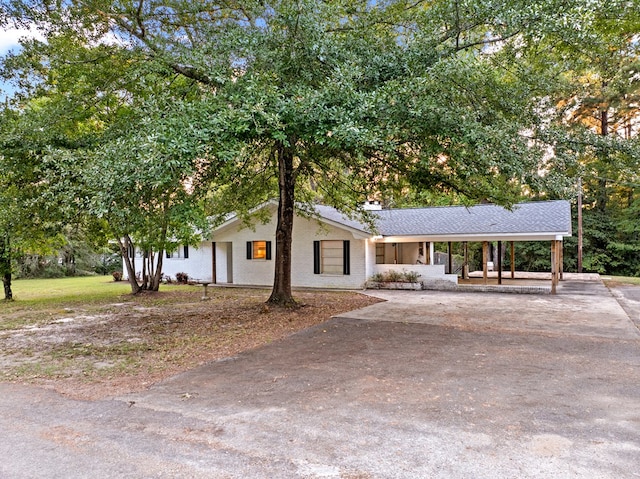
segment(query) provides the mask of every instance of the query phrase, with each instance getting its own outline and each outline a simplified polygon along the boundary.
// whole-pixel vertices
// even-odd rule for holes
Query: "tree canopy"
[[[82,117],[66,135],[78,144],[57,148],[55,158],[74,157],[70,169],[83,187],[89,212],[108,221],[116,238],[134,238],[147,255],[193,238],[188,232],[203,231],[203,216],[219,217],[233,210],[248,217],[255,207],[275,195],[279,198],[274,286],[270,302],[292,304],[290,278],[293,213],[320,201],[356,216],[364,199],[381,199],[399,204],[408,192],[443,192],[463,201],[486,200],[508,205],[526,195],[555,196],[573,182],[572,173],[591,146],[604,144],[588,135],[588,124],[577,135],[571,127],[592,107],[602,104],[592,83],[594,67],[607,77],[600,97],[623,99],[632,107],[638,10],[635,2],[527,1],[458,0],[416,1],[295,0],[230,2],[173,0],[75,0],[64,2],[22,0],[3,5],[3,19],[37,25],[46,39],[27,41],[22,51],[3,60],[4,73],[24,86],[15,108],[26,109],[34,101],[47,102],[47,114],[41,117],[42,124]],[[621,117],[628,114],[616,103],[608,103]],[[609,139],[609,148],[622,152],[624,147]],[[633,151],[627,155],[630,166],[637,158]],[[156,264],[153,275],[161,272],[161,262]]]

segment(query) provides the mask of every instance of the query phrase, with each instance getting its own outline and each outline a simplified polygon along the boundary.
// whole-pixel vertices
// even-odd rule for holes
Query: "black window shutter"
[[[186,259],[190,258],[189,257],[189,249],[187,245],[184,245],[184,253],[183,257]]]
[[[247,241],[246,244],[246,258],[249,260],[253,259],[252,258],[253,247],[253,243],[251,241]]]
[[[320,241],[314,241],[313,244],[314,266],[314,274],[320,274],[321,270],[320,259]]]
[[[266,241],[266,260],[271,260],[272,258],[272,242],[270,241]]]
[[[346,275],[350,275],[350,241],[348,240],[344,240],[343,243],[343,274]]]
[[[171,254],[167,249],[166,252],[166,258],[171,258]]]

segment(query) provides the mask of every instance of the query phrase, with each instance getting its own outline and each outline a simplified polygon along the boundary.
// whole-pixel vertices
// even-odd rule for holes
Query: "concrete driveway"
[[[0,458],[0,478],[347,478],[640,478],[640,334],[634,322],[640,317],[639,302],[626,304],[626,312],[601,282],[567,285],[563,295],[549,296],[430,292],[399,292],[382,294],[390,301],[350,313],[271,345],[181,374],[142,393],[96,402],[75,402],[37,388],[0,384]]]

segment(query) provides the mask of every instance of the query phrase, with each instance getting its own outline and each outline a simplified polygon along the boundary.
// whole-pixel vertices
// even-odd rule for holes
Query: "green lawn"
[[[616,283],[628,284],[635,285],[640,285],[640,277],[634,277],[612,276],[608,276],[604,277],[603,275],[603,279],[606,283],[606,281],[612,281]]]
[[[80,304],[89,305],[126,300],[131,291],[129,283],[125,281],[114,282],[112,276],[103,276],[73,277],[66,278],[17,280],[12,282],[12,287],[14,302],[0,302],[0,317],[5,313],[28,309],[37,309],[72,306]],[[177,287],[173,285],[161,285],[161,291],[167,291]]]
[[[27,302],[34,303],[56,301],[89,301],[121,295],[130,291],[129,282],[114,282],[112,276],[103,276],[74,277],[64,278],[19,280],[12,282],[12,287],[14,299],[23,303]]]

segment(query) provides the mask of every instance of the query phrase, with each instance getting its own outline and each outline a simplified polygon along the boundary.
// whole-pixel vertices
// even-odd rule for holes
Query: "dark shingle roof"
[[[460,206],[382,210],[371,212],[378,217],[376,233],[386,236],[448,236],[471,235],[492,235],[562,233],[571,235],[571,206],[567,200],[522,203],[515,205],[511,211],[500,206],[485,204],[470,207]],[[360,221],[348,219],[335,209],[325,206],[318,206],[317,211],[321,217],[360,231],[366,232],[370,229]]]

